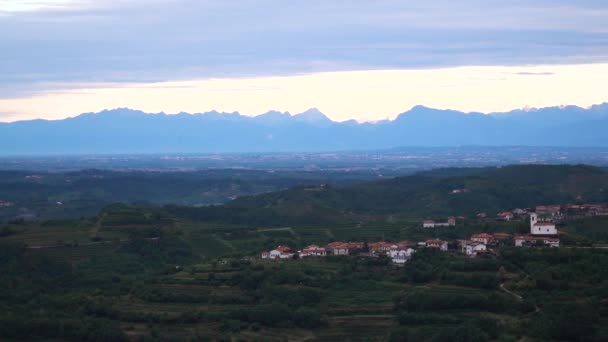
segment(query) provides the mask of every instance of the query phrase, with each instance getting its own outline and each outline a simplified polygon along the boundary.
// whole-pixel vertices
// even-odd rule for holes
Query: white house
[[[497,215],[499,219],[505,220],[506,221],[510,221],[514,216],[512,212],[502,212]]]
[[[436,222],[432,220],[427,220],[423,221],[423,228],[429,228],[442,227],[455,226],[456,224],[456,218],[454,217],[450,217],[447,222]]]
[[[264,259],[269,259],[273,260],[282,259],[289,259],[293,258],[294,254],[295,253],[292,253],[290,248],[286,246],[279,246],[275,249],[270,251],[265,251],[261,253],[261,258]]]
[[[424,221],[423,222],[423,228],[434,228],[435,226],[435,222],[432,220],[426,220]]]
[[[485,244],[475,241],[468,241],[463,244],[463,252],[468,256],[475,256],[479,253],[487,252],[487,248]]]
[[[560,247],[560,241],[558,238],[550,237],[545,237],[529,235],[523,235],[514,237],[515,247],[524,247],[533,246],[537,244],[541,243],[546,246],[553,247]]]
[[[328,244],[328,248],[327,249],[334,255],[349,255],[350,251],[350,247],[348,243],[342,242],[333,242]]]
[[[399,264],[403,264],[409,261],[415,252],[416,251],[411,248],[403,248],[395,247],[397,248],[392,248],[388,253],[388,255],[391,259],[393,263]]]
[[[486,233],[482,233],[478,234],[475,234],[471,236],[471,241],[473,241],[481,243],[486,245],[490,243],[494,238],[494,236],[490,234]]]
[[[300,257],[315,256],[322,256],[320,257],[326,256],[327,252],[325,248],[320,247],[316,245],[310,245],[302,250],[299,254]]]
[[[539,219],[537,213],[530,213],[530,233],[533,235],[557,235],[558,233],[554,222],[547,221],[545,220]]]
[[[427,248],[431,248],[438,249],[442,251],[447,251],[448,249],[448,242],[443,240],[427,240],[425,244]]]

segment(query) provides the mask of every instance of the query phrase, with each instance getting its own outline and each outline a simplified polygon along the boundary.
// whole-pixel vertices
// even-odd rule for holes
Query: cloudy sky
[[[417,104],[435,107],[487,112],[565,104],[590,105],[608,100],[608,2],[601,0],[462,0],[410,1],[310,0],[306,1],[236,0],[0,0],[0,121],[40,118],[55,119],[108,108],[127,107],[153,112],[199,112],[217,110],[255,115],[271,109],[296,113],[315,106],[334,119],[374,120],[393,117]]]

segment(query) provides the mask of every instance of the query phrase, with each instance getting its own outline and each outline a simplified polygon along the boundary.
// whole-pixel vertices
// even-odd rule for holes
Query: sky
[[[608,2],[596,0],[460,0],[411,1],[311,0],[306,1],[230,0],[0,0],[0,122],[39,118],[58,119],[110,108],[127,107],[155,113],[200,112],[215,110],[255,115],[271,110],[299,112],[315,106],[334,120],[369,121],[392,118],[418,104],[431,107],[483,112],[506,111],[517,108],[572,104],[585,107],[608,101],[608,59]]]

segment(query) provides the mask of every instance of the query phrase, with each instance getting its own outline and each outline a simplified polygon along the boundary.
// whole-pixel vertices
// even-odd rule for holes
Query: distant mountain
[[[375,123],[359,123],[355,121],[335,122],[314,108],[295,115],[273,111],[253,117],[234,113],[211,112],[194,114],[180,113],[175,115],[151,114],[124,108],[84,114],[63,120],[34,120],[0,124],[0,154],[151,153],[328,151],[337,150],[380,149],[402,146],[454,146],[471,145],[486,146],[525,145],[532,146],[603,147],[608,146],[608,104],[600,104],[587,109],[571,106],[519,110],[503,113],[468,113],[417,106],[401,114],[394,121],[386,120]]]

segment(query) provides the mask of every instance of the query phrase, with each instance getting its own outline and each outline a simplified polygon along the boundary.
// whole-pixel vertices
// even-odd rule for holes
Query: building
[[[495,242],[500,242],[498,243],[504,242],[509,239],[512,238],[512,235],[507,233],[503,233],[499,232],[500,233],[493,233],[493,238]]]
[[[527,215],[528,211],[525,209],[517,208],[513,210],[513,214],[516,215],[520,216],[525,215]]]
[[[349,244],[344,242],[333,242],[328,244],[327,249],[331,254],[336,255],[349,255],[350,251]]]
[[[299,254],[300,257],[305,257],[312,256],[323,257],[327,255],[327,250],[324,248],[320,247],[316,245],[310,245],[302,250]]]
[[[447,251],[448,249],[448,242],[443,240],[428,240],[425,242],[425,246],[428,248],[438,249],[442,251]]]
[[[460,188],[458,189],[454,189],[449,193],[454,194],[459,194],[470,193],[470,189],[464,188]]]
[[[416,243],[411,241],[405,240],[404,240],[396,243],[397,247],[402,248],[412,247],[416,245]]]
[[[374,242],[372,243],[368,243],[368,247],[370,252],[382,254],[382,253],[386,253],[390,251],[392,247],[397,247],[396,245],[391,243],[385,242]]]
[[[279,259],[289,259],[293,258],[294,254],[288,246],[279,246],[275,249],[270,251],[265,251],[261,253],[261,258],[264,259],[278,260]]]
[[[476,241],[464,241],[461,245],[462,249],[462,251],[465,255],[473,257],[478,255],[478,254],[487,252],[487,248],[486,244]]]
[[[402,248],[396,247],[391,249],[388,253],[388,255],[391,259],[393,263],[398,264],[403,264],[409,261],[412,257],[415,252],[416,251],[411,248]]]
[[[476,234],[472,235],[470,240],[472,241],[481,243],[486,245],[491,243],[494,239],[494,237],[492,234],[484,233],[478,233],[480,234]]]
[[[436,222],[432,220],[427,220],[423,221],[423,228],[429,228],[442,227],[455,226],[456,224],[456,218],[454,217],[450,217],[447,222]]]
[[[516,247],[528,247],[532,246],[541,245],[552,247],[559,247],[560,243],[559,239],[554,237],[547,237],[528,235],[518,235],[520,236],[515,236],[514,241]]]
[[[423,228],[434,228],[435,226],[435,222],[432,220],[426,220],[424,221],[423,222]]]
[[[539,218],[538,213],[530,213],[530,233],[533,235],[557,235],[558,233],[556,229],[555,223],[548,220]]]
[[[511,212],[502,212],[497,215],[499,219],[507,221],[510,221],[512,218],[513,220],[514,214]]]
[[[538,206],[535,208],[535,212],[538,216],[542,216],[549,217],[554,220],[560,220],[563,216],[563,212],[561,206],[557,205],[550,205],[548,206]]]

